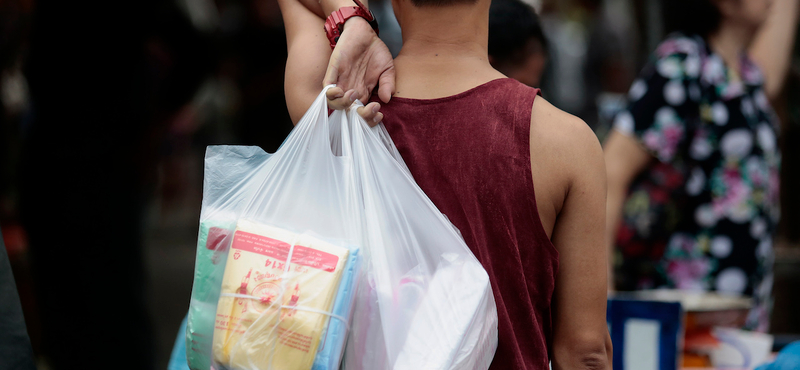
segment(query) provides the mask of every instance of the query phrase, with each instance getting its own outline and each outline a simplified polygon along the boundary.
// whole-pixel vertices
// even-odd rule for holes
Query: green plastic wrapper
[[[206,370],[210,368],[212,355],[212,344],[217,306],[220,295],[221,284],[227,257],[227,251],[236,223],[226,222],[216,222],[212,220],[206,220],[200,223],[195,269],[194,282],[186,329],[187,359],[191,370]]]

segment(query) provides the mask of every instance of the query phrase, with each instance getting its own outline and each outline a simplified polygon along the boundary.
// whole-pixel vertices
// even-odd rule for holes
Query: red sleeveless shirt
[[[382,105],[385,126],[419,186],[460,231],[467,244],[489,274],[498,310],[499,345],[490,369],[500,370],[547,370],[552,336],[551,303],[558,264],[558,253],[547,236],[538,214],[532,178],[529,137],[532,104],[539,91],[508,78],[491,81],[456,95],[435,99],[414,99],[395,97],[387,104]]]

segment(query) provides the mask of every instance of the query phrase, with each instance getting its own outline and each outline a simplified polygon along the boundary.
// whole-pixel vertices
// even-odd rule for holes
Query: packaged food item
[[[357,280],[360,269],[361,259],[360,250],[352,247],[337,291],[331,317],[323,333],[322,338],[312,369],[317,370],[335,370],[339,368],[347,337],[355,294],[357,287]]]
[[[212,340],[214,332],[216,309],[220,294],[220,289],[228,253],[227,249],[235,224],[231,222],[220,222],[213,220],[206,220],[200,223],[192,296],[186,326],[186,357],[191,369],[209,369],[211,365],[212,350]]]
[[[240,219],[233,237],[222,283],[222,291],[218,305],[214,337],[214,358],[224,366],[237,369],[311,369],[324,328],[328,322],[344,270],[350,254],[349,249],[331,244],[313,237]]]
[[[221,284],[228,253],[228,249],[239,215],[263,181],[271,167],[270,155],[260,148],[252,146],[223,146],[208,146],[205,157],[203,193],[193,285],[186,326],[186,359],[191,370],[209,370],[212,365],[212,344],[217,304],[219,300]]]

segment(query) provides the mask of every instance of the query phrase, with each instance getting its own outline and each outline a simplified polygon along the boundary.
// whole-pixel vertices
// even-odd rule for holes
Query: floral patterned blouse
[[[630,106],[615,117],[614,129],[637,139],[641,145],[657,159],[636,178],[629,189],[617,238],[616,273],[618,290],[631,290],[667,287],[688,290],[708,290],[752,296],[755,305],[747,320],[746,328],[761,331],[768,329],[771,302],[773,253],[771,240],[779,218],[779,180],[778,121],[763,90],[763,78],[757,65],[742,55],[740,72],[728,69],[721,58],[710,50],[702,38],[675,34],[659,45],[653,58],[629,90]]]

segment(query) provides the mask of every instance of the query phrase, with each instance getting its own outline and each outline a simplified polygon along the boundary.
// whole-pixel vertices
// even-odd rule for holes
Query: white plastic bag
[[[237,220],[228,248],[216,314],[213,347],[214,367],[233,369],[318,370],[339,368],[371,370],[390,369],[403,370],[488,369],[497,345],[497,314],[488,276],[453,226],[417,186],[382,125],[370,129],[353,108],[347,113],[338,110],[329,117],[324,90],[276,153],[256,170],[262,180],[251,196],[246,207],[232,210]]]
[[[497,315],[488,275],[466,245],[457,230],[418,187],[402,162],[385,145],[388,134],[382,124],[371,129],[352,108],[348,117],[357,185],[363,197],[366,239],[364,244],[369,263],[366,267],[366,282],[357,297],[356,314],[345,363],[347,369],[393,369],[397,370],[446,369],[487,369],[497,346]],[[382,342],[384,346],[370,347],[373,342]],[[380,330],[371,327],[380,321]]]

